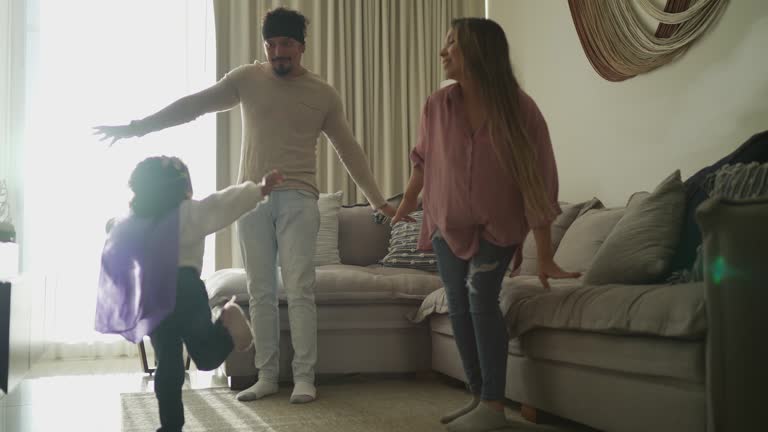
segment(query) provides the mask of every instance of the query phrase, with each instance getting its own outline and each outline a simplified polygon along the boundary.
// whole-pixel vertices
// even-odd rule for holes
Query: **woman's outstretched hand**
[[[577,278],[581,276],[581,273],[577,272],[568,272],[564,270],[552,260],[541,262],[539,262],[538,275],[539,279],[546,290],[550,290],[551,288],[547,279],[556,279]]]
[[[417,209],[418,204],[416,199],[409,199],[406,197],[404,197],[397,209],[394,216],[390,216],[391,218],[391,226],[401,221],[410,222],[408,223],[416,222],[416,220],[408,215]]]

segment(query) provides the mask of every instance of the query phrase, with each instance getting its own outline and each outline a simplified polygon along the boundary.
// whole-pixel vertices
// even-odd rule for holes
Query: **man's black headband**
[[[262,26],[262,36],[265,41],[268,39],[275,37],[289,37],[303,44],[305,43],[304,35],[302,30],[294,26],[286,25],[286,23],[276,22],[272,22],[266,23]]]

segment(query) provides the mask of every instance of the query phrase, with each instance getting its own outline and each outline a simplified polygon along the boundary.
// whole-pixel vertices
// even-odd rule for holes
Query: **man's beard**
[[[292,68],[290,64],[277,64],[273,63],[272,67],[275,74],[279,76],[285,76],[289,74],[291,72]]]

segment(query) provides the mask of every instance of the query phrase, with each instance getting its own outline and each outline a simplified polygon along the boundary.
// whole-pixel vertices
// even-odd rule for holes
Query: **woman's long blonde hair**
[[[518,185],[522,194],[526,208],[536,216],[546,218],[554,215],[554,210],[547,197],[541,174],[538,169],[536,150],[530,140],[523,122],[519,100],[520,85],[513,73],[509,55],[508,43],[503,29],[494,21],[482,18],[460,18],[452,21],[452,28],[463,59],[463,72],[465,77],[476,86],[485,105],[492,145],[502,166]]]

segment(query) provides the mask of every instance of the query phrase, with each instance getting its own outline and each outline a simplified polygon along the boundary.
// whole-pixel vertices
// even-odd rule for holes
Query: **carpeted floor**
[[[291,386],[281,386],[279,394],[257,401],[243,403],[235,400],[235,393],[227,388],[215,388],[183,391],[187,432],[217,431],[282,432],[304,431],[323,432],[424,432],[445,430],[438,420],[443,413],[464,403],[468,397],[464,391],[434,379],[405,379],[375,378],[359,376],[341,382],[325,384],[318,387],[319,397],[313,404],[293,405],[288,402]],[[153,392],[121,394],[123,432],[151,432],[159,426],[156,401]],[[516,412],[508,409],[507,413],[511,427],[506,431],[575,431],[580,429],[532,425],[522,420]]]

